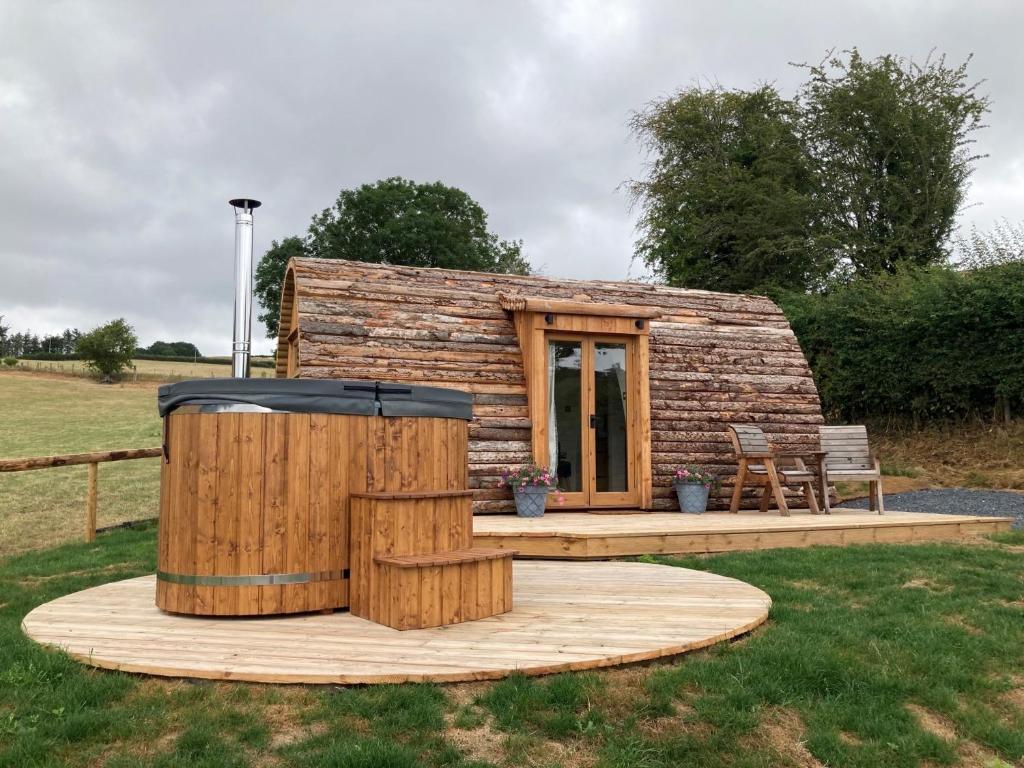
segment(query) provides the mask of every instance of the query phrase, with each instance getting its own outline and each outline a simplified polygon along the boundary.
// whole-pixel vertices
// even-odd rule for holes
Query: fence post
[[[92,462],[88,464],[88,475],[87,498],[86,515],[85,542],[91,542],[95,540],[97,519],[97,507],[98,463]]]

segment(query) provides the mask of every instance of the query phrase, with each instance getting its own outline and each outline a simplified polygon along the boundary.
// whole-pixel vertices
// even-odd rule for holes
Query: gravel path
[[[956,514],[1015,518],[1014,529],[1024,529],[1024,494],[1009,491],[977,490],[958,488],[950,489],[932,489],[884,495],[885,508],[898,511],[946,514]],[[839,506],[864,509],[869,507],[868,500],[864,498],[844,502]]]

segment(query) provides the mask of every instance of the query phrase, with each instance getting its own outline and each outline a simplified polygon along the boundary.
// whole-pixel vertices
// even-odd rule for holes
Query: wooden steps
[[[473,547],[472,494],[462,491],[405,493],[357,493],[350,498],[352,583],[350,610],[354,615],[401,630],[430,628],[479,619],[509,611],[512,607],[512,550]]]
[[[463,550],[454,550],[446,552],[416,555],[396,556],[381,556],[374,559],[381,564],[398,568],[420,568],[438,566],[444,566],[488,560],[501,559],[509,554],[508,550],[481,548]]]

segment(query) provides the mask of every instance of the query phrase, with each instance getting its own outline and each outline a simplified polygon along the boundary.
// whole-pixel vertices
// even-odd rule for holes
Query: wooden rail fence
[[[163,451],[160,447],[148,448],[117,450],[38,457],[7,459],[0,459],[0,472],[13,472],[79,465],[86,464],[88,469],[87,494],[86,498],[85,541],[90,542],[95,539],[96,531],[98,487],[98,465],[102,463],[118,461],[161,457]]]

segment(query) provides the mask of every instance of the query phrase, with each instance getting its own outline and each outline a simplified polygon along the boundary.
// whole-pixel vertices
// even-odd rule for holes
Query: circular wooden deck
[[[246,618],[183,617],[164,613],[154,606],[155,578],[150,576],[107,584],[59,598],[28,613],[22,629],[37,642],[62,648],[76,659],[98,667],[164,676],[288,683],[380,683],[496,679],[517,671],[530,675],[603,667],[679,654],[742,634],[766,620],[771,601],[766,593],[746,583],[709,573],[661,565],[621,562],[515,562],[514,567],[514,610],[503,615],[443,628],[399,631],[347,614]]]

